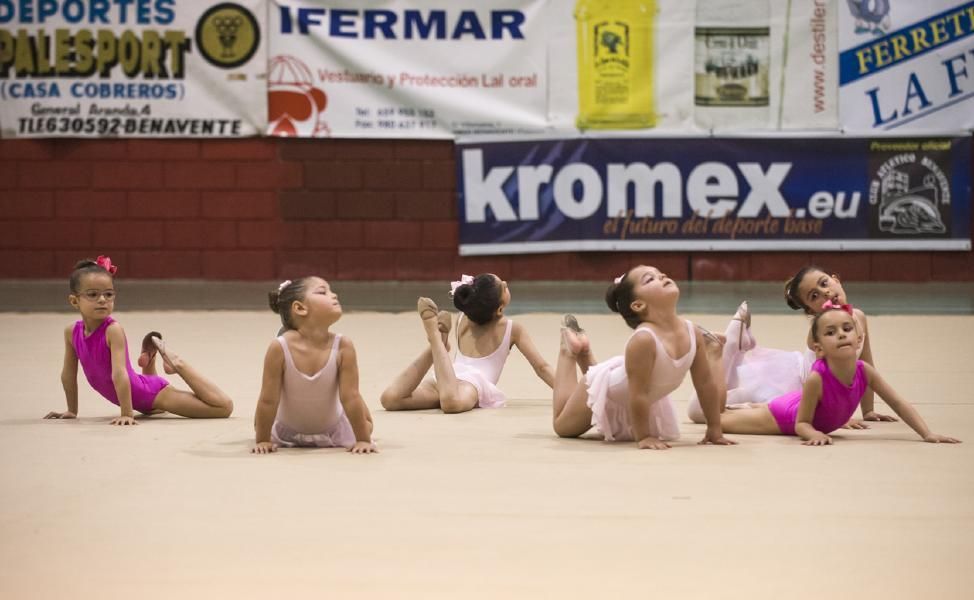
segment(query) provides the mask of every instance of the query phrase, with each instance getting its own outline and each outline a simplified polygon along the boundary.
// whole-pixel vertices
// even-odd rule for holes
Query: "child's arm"
[[[277,451],[271,440],[271,430],[276,415],[279,402],[283,378],[284,360],[284,352],[279,342],[275,338],[270,344],[265,354],[263,369],[261,389],[255,413],[255,420],[256,444],[251,452],[261,454]]]
[[[636,335],[631,338],[626,347],[625,358],[625,367],[628,381],[630,424],[639,449],[665,449],[670,448],[669,444],[651,435],[648,427],[651,402],[649,395],[651,376],[655,362],[656,354],[656,348],[655,341],[652,336],[644,335]]]
[[[132,403],[131,384],[126,367],[127,359],[126,339],[121,325],[116,322],[109,325],[106,331],[106,338],[110,351],[112,367],[112,379],[118,400],[121,413],[118,417],[109,422],[114,425],[136,425]]]
[[[704,438],[698,443],[702,444],[733,445],[737,443],[723,437],[720,415],[726,400],[726,386],[722,379],[714,378],[704,349],[706,345],[702,331],[698,328],[694,328],[697,350],[690,368],[691,378],[707,423],[707,428]]]
[[[863,420],[868,421],[897,421],[895,417],[879,413],[874,410],[874,390],[870,388],[866,392],[861,401],[861,409]],[[858,321],[864,336],[864,343],[860,358],[865,363],[874,366],[873,356],[871,351],[870,338],[868,334],[868,325],[866,316],[860,309],[854,309]]]
[[[554,373],[551,367],[538,351],[526,330],[520,323],[514,322],[512,329],[512,341],[533,368],[537,376],[545,382],[548,386],[553,388],[554,378]]]
[[[872,365],[864,364],[869,385],[913,430],[919,434],[924,441],[935,443],[941,442],[954,443],[959,443],[960,440],[947,436],[932,433],[915,408],[898,394],[880,375]]]
[[[73,326],[67,326],[64,335],[65,347],[61,377],[61,381],[65,395],[67,407],[65,412],[52,411],[45,415],[44,419],[67,419],[76,418],[78,411],[78,387],[77,383],[78,361],[72,342]]]
[[[816,372],[812,372],[807,377],[803,387],[795,425],[795,433],[803,440],[803,444],[815,446],[832,444],[831,437],[815,429],[812,423],[817,405],[821,399],[822,389],[822,383],[821,376]]]
[[[340,339],[339,350],[339,397],[356,437],[356,444],[348,450],[354,453],[369,453],[378,452],[377,448],[371,440],[373,425],[370,412],[359,391],[359,380],[356,351],[350,339],[344,336]]]

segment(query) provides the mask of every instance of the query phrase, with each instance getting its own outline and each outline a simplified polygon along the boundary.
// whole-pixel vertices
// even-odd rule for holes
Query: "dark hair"
[[[612,311],[620,314],[630,328],[636,329],[641,322],[640,317],[632,310],[631,305],[633,298],[634,283],[628,277],[631,270],[629,268],[621,277],[618,284],[614,282],[609,285],[605,294],[605,300],[607,305]]]
[[[811,327],[812,338],[815,342],[819,342],[818,335],[818,323],[822,316],[833,311],[838,310],[845,312],[844,309],[837,307],[832,307],[817,314],[812,318]],[[853,323],[858,333],[858,324],[853,315]]]
[[[791,278],[785,282],[784,289],[784,295],[787,305],[794,310],[802,310],[807,314],[813,314],[800,296],[798,289],[803,279],[809,272],[818,271],[825,273],[830,272],[818,266],[809,264],[803,267]]]
[[[114,275],[104,267],[100,265],[93,259],[88,258],[77,262],[74,267],[69,279],[69,285],[71,293],[78,293],[81,280],[84,276],[91,274],[108,274],[114,282]]]
[[[312,277],[308,276],[297,279],[292,281],[288,280],[281,285],[278,289],[270,291],[268,295],[269,305],[272,311],[280,315],[281,321],[283,326],[282,330],[279,334],[286,330],[295,328],[291,320],[291,311],[294,302],[303,300],[306,294],[309,283]]]
[[[454,290],[453,299],[454,306],[476,324],[483,325],[494,319],[497,310],[500,306],[502,290],[496,275],[485,273],[476,276],[472,284],[462,284]]]

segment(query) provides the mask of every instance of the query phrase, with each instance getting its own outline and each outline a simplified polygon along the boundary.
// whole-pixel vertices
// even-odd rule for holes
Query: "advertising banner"
[[[925,0],[921,2],[892,2],[888,0],[849,0],[840,17],[841,54],[840,59],[840,115],[842,127],[851,132],[951,132],[974,129],[974,0]]]
[[[450,138],[464,136],[575,135],[592,130],[618,130],[641,136],[735,130],[834,129],[838,127],[837,0],[435,0],[272,0],[270,8],[269,135],[291,136]]]
[[[469,141],[457,144],[460,255],[569,251],[646,250],[971,250],[971,137],[915,138],[775,138],[773,144],[759,138],[616,138],[494,142]]]
[[[322,2],[310,0],[273,0],[269,19],[272,32],[268,84],[269,108],[268,135],[318,137],[330,136],[359,137],[449,138],[456,134],[539,132],[546,128],[546,39],[543,1],[478,0],[458,3],[454,0]]]
[[[266,1],[215,2],[191,0],[0,0],[0,134],[4,137],[232,137],[257,135],[266,129]]]

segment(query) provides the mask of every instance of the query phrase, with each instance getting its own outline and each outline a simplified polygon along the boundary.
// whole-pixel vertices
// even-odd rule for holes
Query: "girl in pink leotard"
[[[454,305],[462,314],[457,323],[457,354],[451,363],[448,343],[451,321],[449,313],[439,310],[430,298],[418,298],[417,308],[427,336],[428,346],[417,359],[391,383],[381,396],[381,403],[386,410],[440,409],[447,413],[465,412],[477,407],[494,408],[503,406],[507,398],[496,385],[511,349],[516,346],[532,366],[537,376],[551,387],[554,376],[552,369],[537,350],[525,328],[503,314],[512,299],[508,283],[490,272],[476,276],[463,275],[459,281],[452,282],[451,293]],[[432,365],[435,378],[423,380]]]
[[[359,392],[357,357],[354,346],[348,338],[329,329],[343,314],[337,295],[325,280],[314,276],[282,282],[268,297],[271,309],[280,315],[283,331],[270,343],[265,356],[261,389],[255,416],[256,443],[252,452],[259,454],[274,452],[279,447],[342,447],[353,453],[362,454],[379,452],[372,440],[373,422],[368,408]]]
[[[855,412],[867,390],[872,389],[915,431],[927,442],[958,443],[958,439],[932,433],[915,409],[897,394],[870,364],[858,359],[857,354],[862,335],[851,305],[823,302],[822,311],[812,320],[811,333],[818,360],[813,364],[801,390],[780,396],[763,405],[724,412],[721,416],[721,422],[724,430],[731,433],[750,434],[779,434],[800,436],[805,445],[827,445],[833,443],[828,434],[844,425]]]
[[[780,395],[800,388],[816,359],[815,353],[811,351],[813,341],[809,332],[805,352],[781,350],[759,346],[750,331],[750,314],[745,301],[730,322],[725,333],[726,342],[712,365],[713,370],[724,374],[727,391],[727,408],[746,407],[767,402]],[[819,267],[808,265],[799,270],[785,285],[785,301],[791,309],[804,311],[810,317],[820,314],[826,301],[848,303],[848,297],[837,275]],[[859,357],[866,363],[874,366],[867,317],[861,309],[855,307],[854,316],[863,339],[857,350]],[[868,389],[861,402],[862,419],[866,421],[897,421],[894,417],[874,411],[873,391]],[[703,415],[696,397],[691,395],[687,413],[694,422],[702,422]],[[852,418],[847,426],[853,428],[867,428],[860,422]]]
[[[589,347],[587,338],[572,315],[565,316],[553,395],[553,428],[560,437],[579,437],[595,426],[607,441],[635,441],[640,449],[666,449],[679,435],[675,413],[668,397],[690,373],[695,387],[704,399],[708,426],[702,442],[728,446],[734,443],[723,437],[719,413],[723,398],[723,388],[711,372],[705,353],[697,350],[704,346],[703,333],[690,322],[677,316],[676,306],[680,293],[677,284],[653,266],[639,266],[631,269],[615,280],[606,292],[606,302],[610,309],[620,314],[634,331],[627,342],[624,354],[597,364]],[[584,377],[578,382],[576,367],[580,367]]]
[[[67,402],[67,412],[50,411],[44,419],[75,419],[78,412],[77,372],[79,361],[90,385],[105,398],[120,407],[121,415],[110,422],[115,425],[135,425],[134,410],[144,414],[167,412],[187,417],[204,418],[229,417],[234,405],[229,397],[180,358],[166,348],[159,334],[153,331],[143,339],[142,374],[135,373],[129,361],[127,342],[122,326],[111,317],[115,302],[114,275],[118,270],[109,257],[100,256],[95,260],[86,259],[78,262],[70,277],[69,302],[83,317],[64,331],[65,351],[61,379]],[[193,392],[182,391],[171,386],[168,381],[156,374],[155,354],[162,355],[167,373],[179,373]]]

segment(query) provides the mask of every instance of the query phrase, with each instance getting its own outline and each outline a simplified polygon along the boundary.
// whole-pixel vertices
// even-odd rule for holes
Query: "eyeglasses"
[[[102,291],[94,290],[85,290],[78,295],[92,302],[98,301],[104,295],[105,300],[110,302],[114,300],[116,296],[116,290],[106,290]]]

